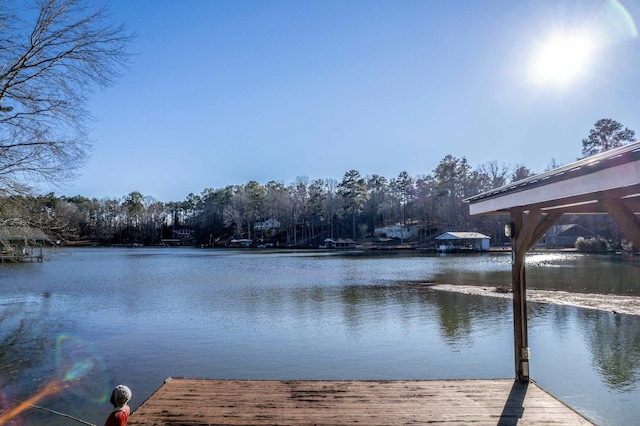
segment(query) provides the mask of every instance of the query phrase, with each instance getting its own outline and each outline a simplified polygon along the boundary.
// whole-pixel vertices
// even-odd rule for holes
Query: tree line
[[[494,161],[472,168],[465,159],[446,155],[429,175],[410,176],[405,170],[392,178],[377,175],[363,176],[356,170],[348,170],[341,180],[300,177],[288,185],[277,181],[271,181],[263,185],[255,181],[221,188],[207,188],[199,194],[190,194],[182,201],[162,202],[135,191],[119,199],[57,196],[53,193],[39,196],[16,195],[0,199],[0,216],[9,224],[11,218],[20,218],[18,222],[43,229],[51,237],[66,243],[82,241],[98,244],[133,244],[154,245],[175,237],[175,230],[190,230],[189,244],[209,246],[224,246],[234,239],[243,239],[295,247],[318,247],[325,238],[351,238],[359,241],[376,236],[375,228],[396,224],[416,226],[420,233],[410,243],[428,246],[436,235],[448,231],[477,231],[490,236],[493,244],[505,244],[509,241],[503,234],[503,227],[508,218],[504,216],[470,216],[468,207],[463,200],[474,195],[523,179],[534,174],[527,167],[520,165],[512,166]],[[595,222],[583,217],[565,218],[583,224],[610,238],[619,237],[610,220],[602,218]],[[280,227],[256,230],[254,225],[274,218]]]
[[[475,229],[495,234],[497,229],[491,218],[471,218],[463,199],[532,175],[528,168],[490,162],[473,169],[465,159],[447,155],[429,175],[411,176],[405,171],[392,178],[377,175],[363,176],[356,170],[348,170],[341,180],[300,177],[289,184],[273,180],[263,185],[255,181],[221,188],[207,188],[199,194],[189,194],[184,201],[162,202],[135,191],[119,199],[57,196],[53,193],[39,196],[14,195],[0,199],[0,215],[6,218],[20,218],[24,222],[42,229],[55,238],[64,241],[93,241],[108,244],[160,244],[162,240],[172,238],[176,229],[193,229],[193,244],[213,245],[234,239],[271,240],[283,245],[302,246],[312,244],[325,238],[352,238],[357,240],[373,235],[376,227],[396,224],[417,226],[421,231],[421,240],[426,241],[440,230],[464,230]],[[277,221],[279,228],[253,230],[255,224],[270,219]]]

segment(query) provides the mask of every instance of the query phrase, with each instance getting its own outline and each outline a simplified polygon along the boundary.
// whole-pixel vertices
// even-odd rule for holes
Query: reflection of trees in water
[[[453,268],[435,272],[429,280],[430,282],[440,284],[449,284],[454,283],[464,285],[480,285],[503,286],[507,286],[511,285],[511,273],[510,269],[500,270],[471,270],[464,268]]]
[[[586,310],[580,314],[585,329],[585,333],[588,337],[595,367],[609,387],[621,391],[632,391],[640,384],[640,319],[636,316],[607,313],[600,313],[596,315]]]
[[[455,293],[436,292],[434,300],[438,308],[440,331],[445,342],[454,347],[459,346],[463,341],[466,345],[473,334],[473,326],[491,326],[485,321],[506,321],[511,319],[510,304],[503,300]]]
[[[366,285],[362,286],[345,286],[340,288],[339,295],[341,301],[345,323],[353,330],[361,330],[363,324],[379,323],[383,325],[390,316],[403,322],[409,323],[417,318],[428,318],[434,308],[433,293],[423,288],[404,285]]]
[[[362,322],[371,321],[378,321],[382,320],[385,313],[384,310],[388,303],[401,296],[402,292],[399,288],[386,286],[369,285],[365,286],[345,286],[340,289],[340,297],[343,303],[343,311],[346,323],[354,330],[360,330]],[[368,309],[361,309],[365,305]]]
[[[627,256],[575,254],[553,254],[551,258],[545,255],[531,253],[527,254],[527,284],[530,289],[562,290],[595,293],[607,293],[625,295],[640,295],[640,260],[636,258]],[[445,269],[446,263],[441,271],[436,272],[429,280],[434,283],[448,284],[455,283],[460,284],[498,286],[511,286],[511,269],[505,265],[500,269],[490,269],[491,256],[478,259],[479,264],[487,266],[488,270],[476,269],[469,267]]]
[[[636,258],[626,256],[604,255],[573,254],[571,255],[560,255],[552,259],[541,260],[527,264],[527,283],[529,288],[572,291],[601,294],[606,293],[625,295],[637,295],[640,288],[640,264]],[[535,260],[537,256],[531,256],[528,260]]]
[[[0,375],[2,387],[14,384],[26,383],[22,378],[34,373],[34,369],[43,367],[46,361],[52,361],[55,348],[55,337],[48,328],[52,328],[42,320],[48,315],[49,303],[49,295],[45,293],[42,297],[34,300],[30,299],[18,302],[3,302],[0,318]]]
[[[436,297],[436,302],[439,308],[439,316],[440,330],[445,342],[453,346],[469,337],[472,332],[472,320],[471,315],[472,311],[469,306],[468,296],[453,294],[446,295],[451,297]]]
[[[444,341],[455,349],[460,349],[470,343],[469,339],[474,335],[474,327],[491,327],[492,322],[512,321],[511,302],[506,300],[455,293],[441,292],[434,292],[423,286],[349,286],[341,288],[341,293],[346,321],[352,328],[357,329],[362,321],[381,320],[385,314],[385,310],[390,305],[405,308],[398,311],[399,318],[409,319],[416,312],[411,309],[418,305],[423,315],[430,315],[438,320],[440,333]],[[369,317],[364,317],[361,306],[366,304],[380,309],[367,310]],[[373,312],[379,317],[370,318]]]

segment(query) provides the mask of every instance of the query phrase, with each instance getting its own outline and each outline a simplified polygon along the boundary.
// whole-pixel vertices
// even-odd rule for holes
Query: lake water
[[[510,254],[456,256],[404,255],[350,256],[338,253],[205,250],[185,248],[100,248],[59,250],[42,263],[0,265],[0,413],[33,396],[32,403],[101,425],[110,411],[107,395],[114,384],[126,384],[133,390],[132,408],[137,407],[169,377],[248,379],[437,379],[514,377],[512,309],[510,300],[436,291],[414,284],[424,282],[500,285],[510,285]],[[600,425],[637,425],[640,408],[640,317],[566,306],[529,303],[529,341],[532,352],[531,376],[540,385]],[[640,264],[636,257],[559,254],[531,254],[527,258],[527,278],[530,287],[640,296]],[[73,425],[70,420],[33,407],[12,418],[7,424]]]

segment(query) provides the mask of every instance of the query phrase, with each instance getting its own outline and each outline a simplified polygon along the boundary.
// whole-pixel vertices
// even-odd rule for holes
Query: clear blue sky
[[[182,201],[189,194],[255,180],[262,184],[274,179],[289,185],[299,176],[341,179],[347,170],[356,169],[364,176],[376,174],[391,178],[406,170],[412,176],[430,174],[444,156],[466,157],[473,167],[491,161],[523,165],[542,173],[554,157],[561,165],[575,160],[581,153],[581,141],[599,118],[613,118],[640,134],[640,47],[637,28],[640,23],[640,2],[631,0],[443,1],[307,0],[273,1],[153,0],[113,0],[110,7],[115,19],[136,33],[131,64],[115,86],[95,93],[88,107],[97,120],[91,124],[92,156],[80,177],[55,193],[93,197],[122,197],[134,190],[162,201]],[[578,66],[563,80],[554,75],[565,70],[532,72],[539,50],[560,43],[548,40],[559,31],[568,39],[577,33],[588,39],[551,60],[555,63],[570,59],[563,67]]]

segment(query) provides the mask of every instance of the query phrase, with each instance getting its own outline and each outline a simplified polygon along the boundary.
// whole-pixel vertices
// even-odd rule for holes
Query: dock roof
[[[510,222],[505,225],[505,234],[511,238],[512,254],[512,277],[514,329],[514,352],[516,376],[519,380],[529,380],[529,369],[530,349],[528,343],[528,325],[526,299],[525,255],[565,213],[607,213],[636,248],[640,248],[640,220],[636,214],[640,211],[640,141],[595,155],[529,178],[468,198],[470,214],[510,214]]]
[[[636,212],[640,212],[640,142],[636,142],[568,164],[564,166],[476,195],[465,200],[470,205],[470,214],[506,214],[515,209],[522,211],[536,210],[549,211],[561,211],[565,213],[609,213],[598,201],[604,199],[624,199],[624,203]]]

